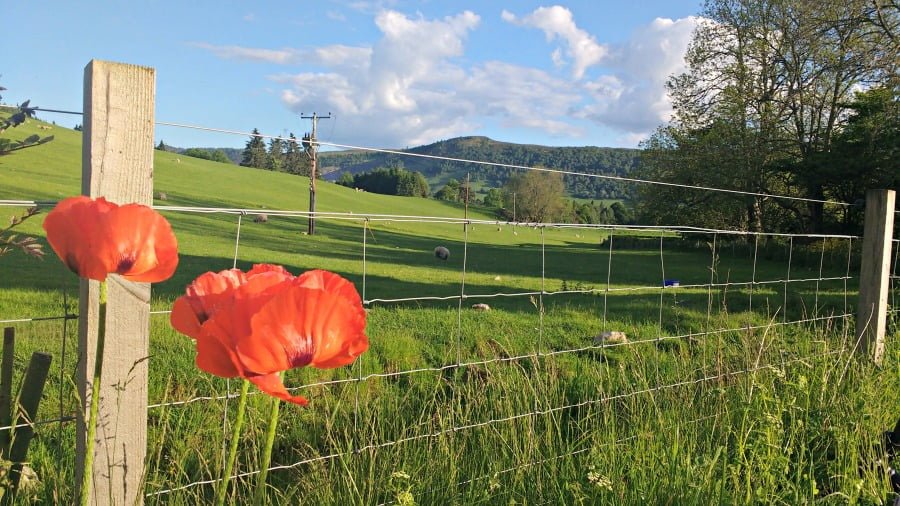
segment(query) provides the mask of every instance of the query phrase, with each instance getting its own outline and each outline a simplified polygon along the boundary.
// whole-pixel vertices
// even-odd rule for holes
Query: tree
[[[430,194],[430,190],[427,182],[422,174],[418,172],[412,172],[401,169],[390,169],[396,172],[397,178],[396,191],[396,195],[405,196],[411,196],[427,198]]]
[[[849,104],[850,113],[842,129],[836,136],[830,153],[812,161],[822,174],[825,181],[823,188],[825,193],[845,202],[857,202],[865,198],[866,190],[874,188],[900,188],[900,114],[900,89],[886,86],[857,93],[853,102]],[[862,233],[863,208],[859,206],[842,206],[833,216],[833,227],[842,233],[855,234]]]
[[[232,162],[226,153],[221,149],[215,149],[210,152],[210,160],[221,163],[226,163],[231,164]]]
[[[156,150],[167,151],[167,147],[163,140],[160,140],[159,144],[156,146]],[[76,130],[80,130],[80,125],[76,125]]]
[[[516,216],[519,221],[538,222],[552,221],[561,215],[565,207],[562,200],[565,188],[562,177],[559,173],[543,171],[531,170],[522,175],[516,175],[509,179],[505,188],[508,193],[516,195]]]
[[[285,157],[283,144],[280,138],[272,138],[270,141],[269,146],[267,168],[274,171],[280,171],[284,170],[284,159]]]
[[[484,205],[487,207],[495,208],[499,209],[504,207],[504,203],[503,192],[496,188],[490,188],[487,192],[483,200]]]
[[[309,176],[310,170],[309,160],[306,154],[299,144],[293,133],[290,133],[288,142],[284,152],[283,166],[285,171],[292,174],[305,176]]]
[[[451,178],[447,182],[443,187],[434,194],[434,197],[439,200],[455,202],[459,200],[459,190],[460,186],[458,180]]]
[[[685,185],[712,186],[742,191],[746,194],[699,194],[681,189],[649,187],[641,188],[642,212],[655,214],[657,220],[681,219],[684,211],[711,226],[717,222],[754,231],[773,227],[820,232],[826,220],[823,203],[763,198],[749,193],[782,194],[821,201],[830,198],[828,175],[819,170],[818,159],[832,151],[855,86],[895,80],[898,45],[890,41],[890,31],[872,30],[873,0],[819,3],[802,0],[708,0],[702,15],[707,20],[698,26],[686,56],[687,72],[671,78],[667,85],[674,107],[673,119],[642,146],[646,149],[641,162],[641,176]],[[890,18],[884,25],[897,27],[898,9],[881,10],[881,18]]]
[[[351,172],[343,171],[340,176],[336,182],[336,184],[347,187],[354,187],[354,178]]]
[[[266,151],[265,143],[259,133],[258,129],[254,128],[250,139],[246,144],[242,157],[241,166],[257,168],[266,168],[268,164],[268,155]]]

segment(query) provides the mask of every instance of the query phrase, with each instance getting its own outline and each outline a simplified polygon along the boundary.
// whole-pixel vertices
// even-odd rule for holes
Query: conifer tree
[[[265,143],[260,135],[258,129],[254,128],[250,139],[247,143],[242,156],[241,166],[260,168],[267,168],[268,164],[268,155],[266,149]]]
[[[278,138],[271,138],[269,145],[268,160],[267,169],[275,171],[281,171],[285,170],[284,161],[285,156],[284,149],[284,143]]]

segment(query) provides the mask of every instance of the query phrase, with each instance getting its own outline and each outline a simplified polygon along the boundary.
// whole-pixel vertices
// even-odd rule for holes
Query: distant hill
[[[482,136],[471,136],[451,139],[399,151],[424,155],[493,162],[501,164],[548,168],[593,174],[627,176],[636,167],[640,151],[636,149],[593,147],[552,147],[501,142]],[[326,180],[337,180],[343,172],[355,174],[381,167],[401,167],[407,170],[422,172],[434,192],[451,179],[465,180],[467,172],[476,186],[501,187],[509,177],[521,170],[501,167],[356,150],[334,152],[319,152],[320,170]],[[628,197],[628,188],[618,182],[584,176],[565,176],[567,191],[572,197],[596,199],[622,199]]]

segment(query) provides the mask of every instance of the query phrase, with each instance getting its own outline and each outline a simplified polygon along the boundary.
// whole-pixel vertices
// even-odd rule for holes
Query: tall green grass
[[[854,353],[852,312],[855,307],[855,272],[859,245],[835,239],[791,243],[769,237],[755,243],[726,235],[513,226],[503,223],[461,224],[378,219],[374,215],[463,217],[463,208],[429,200],[366,194],[326,183],[319,185],[319,210],[354,214],[346,219],[319,219],[315,236],[304,235],[306,218],[270,215],[268,223],[254,223],[251,216],[239,216],[165,211],[180,241],[181,264],[173,279],[153,286],[152,310],[165,312],[191,279],[202,272],[267,262],[283,264],[295,273],[318,267],[336,271],[352,280],[368,302],[370,349],[354,366],[332,371],[289,371],[285,382],[310,397],[310,408],[283,407],[275,449],[267,499],[272,504],[547,504],[884,503],[890,490],[876,448],[879,435],[900,417],[900,351],[891,340],[883,366],[874,366]],[[193,342],[170,328],[166,313],[152,315],[149,403],[149,443],[145,482],[148,503],[195,504],[212,500],[216,480],[220,477],[224,440],[236,403],[220,398],[238,387],[195,369]],[[302,210],[307,207],[307,179],[155,152],[156,205]],[[55,128],[53,143],[0,158],[0,199],[56,200],[79,192],[80,139],[77,132]],[[42,263],[14,253],[0,257],[0,319],[45,317],[77,312],[77,281],[51,253]],[[72,414],[78,405],[72,381],[77,356],[74,320],[16,322],[19,370],[33,349],[54,353],[54,367],[39,419]],[[18,502],[71,502],[74,467],[74,429],[70,423],[40,426],[30,462],[40,480]],[[236,468],[239,475],[258,471],[268,402],[254,394]],[[625,331],[630,344],[592,348],[593,337],[604,330]],[[252,498],[255,474],[236,479],[231,500],[240,504]],[[22,231],[42,236],[40,218],[27,222]],[[433,258],[437,244],[452,250],[447,263]],[[481,299],[472,296],[523,292],[549,293]],[[679,279],[682,288],[662,289],[663,278]],[[489,302],[490,312],[471,311],[473,302]],[[38,131],[33,123],[16,130],[16,136]],[[470,209],[471,218],[490,221],[491,216]]]

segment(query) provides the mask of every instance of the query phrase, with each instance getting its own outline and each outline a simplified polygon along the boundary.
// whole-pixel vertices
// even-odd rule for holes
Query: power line
[[[513,169],[531,170],[569,175],[603,179],[628,183],[647,184],[741,195],[834,205],[848,207],[855,207],[859,204],[823,199],[818,199],[730,189],[657,181],[613,175],[595,174],[573,171],[485,161],[425,154],[384,148],[377,148],[322,141],[317,141],[316,145],[347,149],[351,149],[413,157]],[[235,130],[207,127],[196,125],[181,123],[157,121],[156,125],[236,135],[256,137],[268,139],[290,140],[282,136],[267,135]],[[47,109],[36,109],[47,112],[54,112],[66,114],[83,114],[78,112]],[[900,209],[894,212],[900,215]]]

